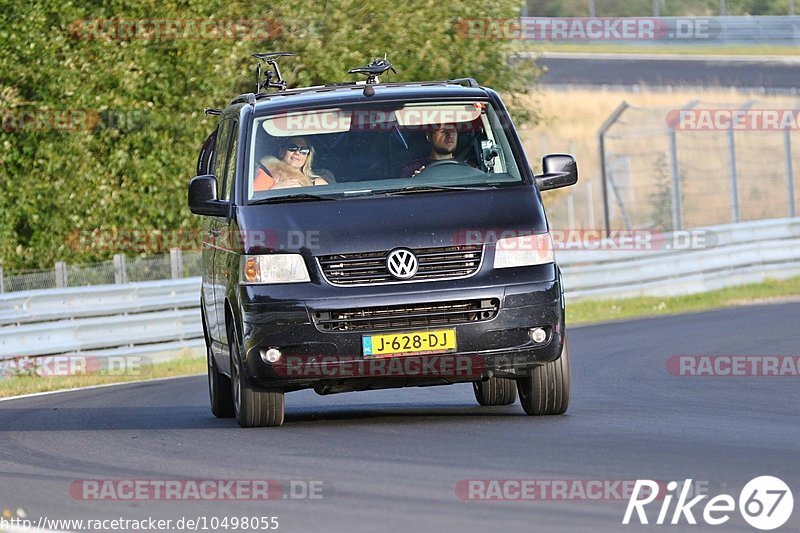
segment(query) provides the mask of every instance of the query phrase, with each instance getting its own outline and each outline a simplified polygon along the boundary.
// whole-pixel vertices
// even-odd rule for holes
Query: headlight
[[[240,263],[240,283],[247,285],[308,282],[311,280],[302,256],[298,254],[271,254],[269,255],[258,255],[242,256]]]
[[[555,262],[551,237],[549,233],[544,233],[502,238],[497,240],[494,262],[494,269],[547,264]]]

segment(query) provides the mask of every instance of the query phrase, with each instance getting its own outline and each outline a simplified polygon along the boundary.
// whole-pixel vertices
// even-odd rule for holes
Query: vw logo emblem
[[[396,249],[389,254],[386,261],[386,265],[388,270],[391,275],[398,279],[404,280],[412,278],[417,272],[419,264],[417,258],[410,250],[404,249]]]

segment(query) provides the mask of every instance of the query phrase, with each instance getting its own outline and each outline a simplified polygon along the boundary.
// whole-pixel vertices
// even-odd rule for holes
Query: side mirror
[[[194,178],[190,181],[188,189],[188,201],[189,207],[192,213],[200,215],[223,217],[227,215],[230,203],[217,200],[217,178],[213,175],[201,175]]]
[[[543,174],[535,177],[536,186],[541,191],[551,190],[573,185],[578,182],[578,172],[576,160],[571,155],[563,154],[551,154],[543,157]]]

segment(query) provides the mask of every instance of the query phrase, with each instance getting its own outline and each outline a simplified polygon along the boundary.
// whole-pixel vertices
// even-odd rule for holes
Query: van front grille
[[[416,274],[408,280],[398,280],[388,272],[386,263],[390,250],[373,252],[320,256],[318,259],[323,275],[328,282],[334,285],[380,284],[410,282],[468,277],[474,274],[479,269],[483,254],[483,245],[464,245],[456,246],[409,249],[417,256],[419,267]]]
[[[314,311],[312,315],[316,328],[324,332],[365,331],[418,328],[452,325],[490,320],[497,315],[499,308],[499,299],[478,300],[402,305],[323,311]]]

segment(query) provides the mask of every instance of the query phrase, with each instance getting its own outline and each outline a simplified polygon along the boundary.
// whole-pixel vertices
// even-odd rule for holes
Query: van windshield
[[[315,196],[336,197],[377,194],[409,188],[421,190],[440,190],[451,187],[482,187],[522,183],[522,177],[510,147],[507,132],[489,101],[468,102],[425,102],[332,108],[279,114],[254,119],[251,140],[247,190],[248,199],[253,202]]]

